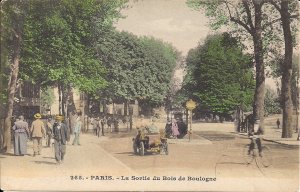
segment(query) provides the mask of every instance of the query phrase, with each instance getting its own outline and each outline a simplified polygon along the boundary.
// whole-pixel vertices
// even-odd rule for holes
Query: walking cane
[[[53,153],[54,150],[54,139],[51,138],[50,140],[51,144],[51,149]]]

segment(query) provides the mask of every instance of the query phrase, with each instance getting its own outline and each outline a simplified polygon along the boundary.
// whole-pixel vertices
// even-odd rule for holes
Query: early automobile
[[[136,137],[132,139],[133,141],[133,149],[134,153],[141,156],[145,155],[145,153],[163,153],[167,155],[169,154],[168,147],[167,139],[165,136],[164,132],[160,132],[155,130],[155,127],[153,130],[153,127],[149,126],[138,130]]]

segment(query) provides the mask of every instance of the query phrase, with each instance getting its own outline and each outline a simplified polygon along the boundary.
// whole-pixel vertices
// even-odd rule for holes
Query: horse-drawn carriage
[[[138,129],[138,132],[135,138],[132,139],[133,143],[133,149],[134,153],[141,156],[145,155],[145,153],[165,153],[167,156],[169,152],[168,149],[167,137],[166,139],[164,132],[155,131],[151,131],[151,127],[147,127],[143,129]]]

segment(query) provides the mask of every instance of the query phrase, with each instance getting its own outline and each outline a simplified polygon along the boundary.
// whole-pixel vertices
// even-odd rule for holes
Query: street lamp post
[[[187,101],[186,104],[186,108],[187,108],[190,115],[190,122],[189,137],[189,141],[191,140],[192,128],[192,110],[196,108],[196,102],[191,99]]]

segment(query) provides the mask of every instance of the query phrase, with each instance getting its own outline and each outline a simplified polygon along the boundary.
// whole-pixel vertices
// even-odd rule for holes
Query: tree
[[[283,138],[291,138],[293,133],[292,124],[293,105],[292,96],[292,79],[293,69],[292,65],[293,49],[293,39],[291,27],[291,13],[298,11],[297,6],[298,3],[294,1],[284,0],[276,1],[278,0],[270,0],[270,2],[280,14],[280,18],[283,31],[284,39],[284,59],[281,63],[282,75],[281,86],[282,86],[281,90],[282,92],[281,96],[283,107],[282,105],[283,110],[282,135]]]
[[[143,104],[152,106],[161,104],[166,96],[177,59],[178,52],[170,45],[154,38],[144,37],[139,38],[131,33],[113,31],[107,34],[109,38],[104,36],[99,39],[99,43],[97,51],[100,58],[103,62],[108,70],[106,79],[110,82],[106,89],[102,93],[102,95],[107,97],[107,99],[127,101],[137,99]]]
[[[255,118],[259,117],[263,126],[263,111],[264,83],[265,78],[264,69],[264,60],[272,50],[274,47],[278,46],[279,40],[278,42],[277,28],[274,27],[274,24],[282,20],[278,19],[278,15],[275,10],[269,4],[273,0],[263,0],[259,1],[255,0],[248,1],[244,0],[236,2],[228,0],[222,1],[213,1],[189,0],[188,2],[190,6],[198,8],[200,7],[205,8],[207,16],[212,17],[212,27],[216,29],[223,25],[229,26],[237,32],[240,37],[251,37],[254,46],[253,51],[254,51],[256,71],[256,86],[253,113]],[[285,20],[290,20],[298,15],[292,15],[287,13],[285,16]],[[295,11],[296,2],[291,6],[287,5],[287,8]],[[230,26],[233,22],[236,26]],[[281,1],[287,4],[286,1]]]
[[[199,0],[188,0],[187,2],[189,6],[195,9],[204,8],[208,17],[211,18],[211,25],[213,29],[219,29],[221,26],[233,24],[235,26],[232,26],[240,35],[241,38],[243,34],[248,34],[251,38],[253,45],[254,58],[256,70],[256,87],[254,96],[253,111],[253,115],[255,119],[259,118],[263,126],[264,112],[264,100],[265,78],[265,72],[263,45],[263,30],[267,22],[264,22],[264,16],[262,10],[265,1],[260,1],[254,0],[250,1],[246,0],[238,1],[239,2],[229,0],[221,1],[215,0],[211,1]]]
[[[13,109],[14,99],[18,77],[19,69],[20,53],[21,45],[23,34],[23,29],[25,14],[26,16],[28,2],[19,0],[14,0],[12,1],[6,1],[1,4],[1,35],[1,43],[6,41],[8,49],[6,51],[7,59],[3,61],[1,57],[1,65],[5,62],[11,63],[9,70],[7,92],[7,104],[5,113],[4,128],[1,127],[3,135],[3,144],[1,141],[1,148],[4,153],[11,148],[11,124]],[[1,56],[3,55],[1,50]]]
[[[252,64],[250,55],[244,54],[236,38],[231,37],[227,32],[221,35],[208,36],[203,45],[200,45],[196,48],[189,51],[186,61],[187,69],[187,74],[184,79],[183,88],[182,92],[186,93],[186,97],[195,99],[202,107],[208,109],[214,113],[220,115],[227,115],[231,110],[235,110],[238,107],[243,107],[243,105],[248,105],[252,102],[254,83],[251,68]]]
[[[105,73],[105,69],[96,54],[95,43],[96,38],[109,28],[111,28],[114,20],[120,17],[119,11],[127,1],[122,0],[106,1],[91,0],[85,1],[72,1],[64,0],[62,1],[33,1],[31,4],[31,11],[28,17],[25,27],[25,43],[22,48],[22,77],[31,79],[43,86],[53,85],[58,86],[60,102],[60,112],[65,115],[67,114],[65,107],[71,94],[72,88],[77,88],[81,91],[90,94],[95,94],[107,84],[103,77]],[[75,109],[70,112],[76,112]]]
[[[266,88],[265,103],[265,114],[268,115],[275,114],[279,114],[281,109],[280,106],[279,97],[274,90],[269,87]]]
[[[93,92],[105,85],[105,81],[101,77],[105,70],[95,56],[95,49],[93,49],[94,38],[101,34],[100,31],[104,31],[112,25],[116,18],[120,17],[120,11],[128,0],[117,0],[109,1],[89,0],[85,1],[51,0],[44,1],[38,0],[31,0],[27,1],[17,0],[11,0],[1,3],[1,48],[4,41],[7,49],[1,50],[1,77],[5,77],[2,72],[2,64],[7,63],[11,63],[8,75],[7,97],[3,97],[4,93],[1,98],[7,98],[7,106],[5,112],[5,118],[4,133],[4,139],[2,147],[5,152],[10,146],[11,132],[10,134],[12,112],[13,112],[14,95],[16,88],[16,83],[19,76],[23,79],[28,79],[44,86],[53,85],[58,85],[61,91],[70,90],[69,87],[79,87],[82,91]],[[63,107],[65,101],[60,105]],[[60,96],[63,99],[67,98]]]

